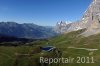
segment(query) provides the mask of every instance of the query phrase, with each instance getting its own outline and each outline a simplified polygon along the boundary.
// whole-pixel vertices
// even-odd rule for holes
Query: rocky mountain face
[[[82,29],[84,28],[79,26],[82,24],[80,23],[82,22],[76,22],[70,23],[62,22],[63,21],[57,23],[55,28],[57,33],[62,33],[60,34],[67,33],[72,31],[76,31]]]
[[[40,39],[49,38],[55,36],[57,34],[53,29],[53,27],[37,26],[39,25],[32,24],[28,24],[24,23],[25,24],[19,24],[15,22],[0,22],[0,34],[11,36],[17,37],[20,38],[29,38]]]
[[[57,22],[56,27],[55,25],[55,30],[56,32],[61,34],[66,32],[71,25],[72,24],[69,24],[65,22],[61,21],[62,22]]]
[[[86,12],[85,12],[83,19],[85,19],[84,21],[87,21],[86,24],[88,26],[86,28],[88,29],[84,33],[81,34],[85,36],[93,35],[93,34],[97,34],[100,33],[100,0],[93,0],[93,2],[90,5]],[[87,20],[86,20],[87,19]]]
[[[85,12],[82,18],[83,19],[81,19],[78,21],[68,24],[65,24],[63,21],[63,25],[62,27],[62,23],[61,21],[58,25],[58,22],[56,26],[58,27],[56,28],[59,29],[60,32],[63,33],[74,31],[76,31],[82,29],[87,29],[80,35],[87,36],[88,36],[100,33],[100,0],[93,0],[93,1]],[[65,28],[64,30],[62,29]],[[59,27],[59,25],[60,25],[60,26]],[[62,32],[62,30],[63,30],[63,31]]]

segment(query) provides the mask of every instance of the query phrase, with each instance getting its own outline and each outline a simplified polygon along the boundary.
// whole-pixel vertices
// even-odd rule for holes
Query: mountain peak
[[[62,33],[67,33],[72,31],[76,31],[82,29],[86,29],[86,31],[85,31],[80,35],[86,36],[90,36],[91,35],[100,33],[100,0],[93,0],[92,2],[87,9],[84,14],[82,18],[83,19],[81,19],[78,21],[68,24],[66,24],[66,23],[61,21],[60,23],[57,23],[56,27],[57,25],[57,30]]]
[[[100,0],[93,0],[93,1],[90,5],[88,9],[86,11],[83,18],[86,19],[84,21],[88,20],[87,21],[87,30],[83,33],[82,34],[82,35],[87,36],[100,33]]]

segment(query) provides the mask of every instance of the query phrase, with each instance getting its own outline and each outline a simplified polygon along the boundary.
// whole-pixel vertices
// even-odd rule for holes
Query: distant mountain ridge
[[[38,25],[29,23],[19,24],[15,22],[0,22],[0,34],[11,36],[17,37],[20,38],[27,38],[40,39],[49,38],[54,36],[58,34],[53,30],[53,27],[40,26]]]

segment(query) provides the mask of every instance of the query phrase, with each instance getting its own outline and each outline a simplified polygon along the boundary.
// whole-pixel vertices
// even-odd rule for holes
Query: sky
[[[19,23],[33,23],[38,25],[47,26],[52,26],[56,24],[57,22],[64,21],[72,21],[72,22],[80,19],[84,13],[85,11],[92,1],[93,0],[0,0],[0,23],[1,21],[8,22],[6,21],[11,21]]]

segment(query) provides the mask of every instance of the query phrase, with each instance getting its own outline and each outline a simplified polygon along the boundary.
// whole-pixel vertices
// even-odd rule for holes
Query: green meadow
[[[88,37],[84,37],[80,35],[84,30],[78,30],[80,31],[75,31],[68,33],[64,34],[48,39],[48,41],[42,40],[43,41],[38,40],[31,43],[31,46],[27,46],[23,45],[14,47],[15,46],[0,46],[0,66],[99,66],[100,64],[100,34],[96,35],[93,35]],[[59,58],[62,57],[66,58],[70,57],[75,58],[80,57],[80,61],[79,62],[81,63],[77,63],[77,60],[79,59],[74,60],[73,63],[54,63],[50,64],[40,63],[40,57],[51,58],[57,58],[57,57],[59,53],[57,54],[55,50],[50,52],[44,51],[41,50],[40,47],[44,47],[46,46],[52,46],[56,47],[56,50],[59,50],[61,54],[60,54]],[[90,62],[87,61],[87,57],[89,58]],[[84,61],[83,57],[85,57],[85,63]],[[91,62],[93,61],[94,63]],[[91,59],[92,57],[92,61]]]

